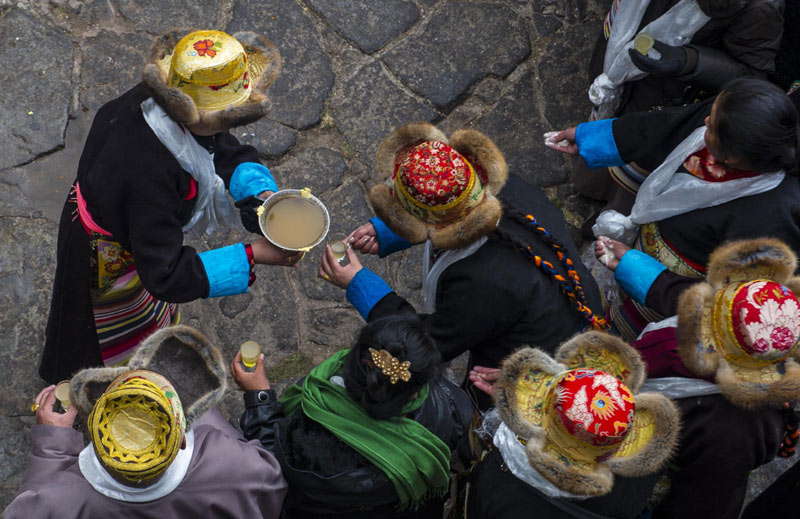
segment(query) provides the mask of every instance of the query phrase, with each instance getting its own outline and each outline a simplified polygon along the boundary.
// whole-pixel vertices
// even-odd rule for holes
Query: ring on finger
[[[324,275],[323,273],[323,278],[327,281],[331,280],[330,279],[328,274],[326,272]]]
[[[40,406],[40,404],[34,402],[34,403],[30,405],[31,412],[35,413],[39,408]]]

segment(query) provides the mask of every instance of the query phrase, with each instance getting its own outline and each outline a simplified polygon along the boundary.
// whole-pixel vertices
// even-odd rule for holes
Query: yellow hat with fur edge
[[[154,372],[145,370],[135,370],[121,375],[111,382],[104,394],[97,400],[88,419],[88,427],[95,453],[106,470],[121,482],[133,486],[145,486],[157,480],[171,464],[181,447],[186,429],[186,422],[180,400],[171,383],[164,377]]]
[[[683,293],[679,301],[677,339],[681,358],[685,366],[700,376],[714,377],[724,396],[734,404],[750,409],[764,406],[779,407],[785,402],[800,399],[800,365],[797,361],[800,354],[800,304],[797,297],[800,279],[793,275],[798,260],[790,248],[778,240],[765,238],[732,242],[716,249],[709,258],[707,281],[692,286]]]
[[[450,138],[429,123],[413,123],[394,130],[380,145],[376,157],[376,170],[384,182],[372,187],[369,198],[377,215],[397,234],[413,243],[420,243],[430,239],[437,249],[450,249],[466,246],[495,228],[502,214],[501,204],[495,197],[507,179],[507,166],[503,155],[491,139],[475,130],[458,130]]]
[[[143,79],[153,92],[156,100],[172,119],[181,124],[194,124],[201,121],[204,112],[223,112],[212,115],[206,114],[207,122],[226,128],[250,123],[265,115],[270,106],[264,91],[276,79],[281,67],[281,57],[275,45],[265,38],[250,32],[239,32],[232,36],[217,30],[186,31],[176,29],[161,36],[156,40],[143,73]]]
[[[666,463],[675,448],[680,425],[679,412],[672,402],[662,395],[653,393],[637,394],[645,376],[645,368],[637,352],[620,339],[601,332],[588,332],[577,336],[560,346],[553,359],[539,349],[523,348],[504,360],[495,395],[497,409],[502,419],[524,445],[531,466],[560,489],[577,495],[592,496],[604,495],[612,490],[615,474],[628,477],[640,476],[656,472]]]

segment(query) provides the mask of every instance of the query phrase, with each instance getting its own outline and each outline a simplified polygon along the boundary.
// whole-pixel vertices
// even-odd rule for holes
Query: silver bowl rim
[[[306,247],[300,248],[295,248],[287,247],[275,241],[269,236],[259,214],[258,218],[259,226],[263,235],[269,242],[283,250],[292,251],[304,251],[309,250],[321,243],[328,234],[330,227],[330,216],[327,208],[321,200],[309,192],[309,199],[316,205],[321,208],[325,219],[325,227],[319,238],[312,244]],[[275,192],[266,199],[261,205],[265,209],[263,214],[267,214],[268,208],[280,199],[290,197],[302,198],[302,190],[298,189],[285,189]]]

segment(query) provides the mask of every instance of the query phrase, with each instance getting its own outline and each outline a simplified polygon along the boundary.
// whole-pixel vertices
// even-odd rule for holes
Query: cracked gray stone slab
[[[316,195],[323,193],[340,185],[347,166],[341,155],[332,149],[319,147],[303,152],[276,167],[272,171],[279,185],[283,188],[291,188],[298,189],[306,187],[311,188],[311,192]]]
[[[538,73],[542,95],[545,100],[544,111],[547,118],[554,128],[561,129],[573,126],[588,119],[591,108],[587,93],[591,82],[587,74],[587,64],[600,31],[595,23],[585,23],[568,27],[564,31],[563,36],[548,43],[544,54],[537,64]]]
[[[87,39],[82,46],[81,86],[80,97],[82,104],[91,110],[97,110],[103,105],[119,96],[140,82],[145,59],[154,39],[146,34],[120,33],[102,30],[97,36]]]
[[[30,428],[35,422],[34,418],[28,409],[24,416],[0,416],[0,432],[3,438],[2,447],[0,451],[0,502],[0,508],[4,508],[18,492],[26,467],[27,455],[30,448]]]
[[[275,0],[267,4],[240,0],[235,3],[232,18],[225,31],[231,33],[244,30],[256,32],[268,38],[280,49],[283,65],[280,75],[267,92],[274,104],[269,118],[296,129],[305,129],[318,123],[321,119],[324,101],[333,86],[334,78],[329,59],[320,46],[319,37],[309,17],[294,0]]]
[[[73,63],[73,40],[70,35],[37,21],[18,9],[0,10],[0,104],[0,132],[4,137],[0,142],[0,170],[27,162],[38,156],[63,145],[72,89],[71,78]]]
[[[262,345],[262,351],[294,351],[298,348],[297,308],[292,287],[287,276],[293,270],[280,266],[256,265],[255,270],[257,279],[245,294],[200,300],[181,305],[181,323],[195,327],[207,336],[230,360],[236,352],[240,344],[246,340],[255,340]],[[200,252],[240,242],[248,243],[257,236],[245,231],[231,233],[218,232],[206,238],[191,237],[184,242]]]
[[[232,129],[231,133],[238,138],[241,143],[251,145],[256,148],[260,156],[269,158],[282,156],[286,152],[295,145],[297,137],[296,131],[284,125],[266,118],[263,118],[256,122],[245,126]]]
[[[343,82],[337,89],[332,101],[334,119],[337,127],[345,136],[351,148],[351,152],[359,156],[371,169],[377,148],[382,139],[395,128],[411,122],[431,121],[438,115],[434,110],[393,83],[378,62],[372,62],[360,68],[352,77]]]
[[[124,17],[132,22],[139,28],[152,33],[161,33],[166,32],[174,27],[182,27],[202,29],[215,28],[220,14],[220,0],[183,0],[164,2],[155,2],[151,0],[114,0],[118,12]],[[149,44],[145,49],[149,49]]]
[[[332,347],[337,350],[351,346],[355,341],[356,336],[365,323],[355,310],[351,308],[332,307],[334,308],[321,308],[311,310],[308,315],[309,339],[319,345]]]
[[[534,78],[532,72],[527,72],[504,95],[491,112],[476,121],[475,127],[490,137],[503,153],[508,164],[509,172],[517,174],[533,184],[543,186],[566,182],[569,172],[566,163],[559,153],[544,146],[543,133],[551,129],[542,122],[539,112],[539,102],[534,95]]]
[[[362,52],[370,54],[380,49],[403,33],[418,20],[420,15],[419,10],[413,2],[406,0],[382,0],[378,2],[371,0],[308,0],[309,6],[316,11],[344,37],[354,43]]]
[[[423,31],[404,40],[385,54],[382,59],[398,77],[413,90],[442,108],[450,105],[476,81],[488,75],[506,76],[530,54],[529,32],[526,23],[512,10],[502,5],[471,3],[451,3],[443,6],[431,15]]]
[[[0,392],[0,415],[28,415],[33,398],[44,385],[37,375],[39,362],[44,342],[44,334],[49,307],[53,278],[57,227],[47,220],[15,217],[2,217],[0,221],[0,243],[6,244],[0,264],[0,282],[3,288],[0,292],[0,304],[4,310],[0,314],[0,328],[3,332],[0,342],[0,364],[3,374],[3,384],[14,390]]]

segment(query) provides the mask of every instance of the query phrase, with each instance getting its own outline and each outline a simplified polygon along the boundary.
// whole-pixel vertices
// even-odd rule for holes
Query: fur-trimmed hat
[[[553,359],[539,349],[523,348],[504,361],[495,396],[497,409],[506,425],[525,446],[530,465],[561,490],[582,496],[596,496],[608,493],[613,487],[613,474],[629,477],[641,476],[658,471],[671,456],[676,445],[680,422],[678,410],[670,400],[662,395],[653,393],[636,394],[645,379],[645,368],[637,352],[620,339],[601,332],[588,332],[577,336],[560,346]]]
[[[281,56],[276,46],[264,37],[251,32],[239,32],[231,36],[223,32],[214,30],[192,31],[174,29],[156,39],[143,72],[143,80],[151,90],[156,101],[175,122],[182,124],[202,123],[213,128],[226,129],[251,123],[263,117],[272,107],[264,92],[276,79],[281,67]]]
[[[204,335],[189,326],[179,325],[160,330],[148,337],[137,349],[127,366],[83,369],[74,375],[70,382],[71,392],[71,403],[84,415],[90,414],[96,402],[116,378],[135,370],[146,370],[157,373],[171,382],[182,402],[187,426],[221,400],[227,387],[227,368],[220,352]]]
[[[413,243],[420,243],[430,239],[437,249],[450,249],[466,246],[495,228],[502,214],[501,204],[495,197],[507,179],[507,166],[503,155],[491,139],[475,130],[458,130],[449,139],[439,130],[429,123],[412,123],[397,129],[380,144],[376,157],[377,174],[386,182],[373,186],[368,197],[377,215],[397,234]]]
[[[766,406],[776,407],[800,397],[800,365],[797,361],[800,350],[800,304],[796,295],[800,286],[800,278],[793,276],[797,263],[796,255],[780,240],[764,238],[731,242],[716,249],[710,257],[706,282],[694,285],[682,294],[679,302],[677,337],[680,355],[684,365],[698,375],[715,378],[723,394],[733,403],[746,408]]]

